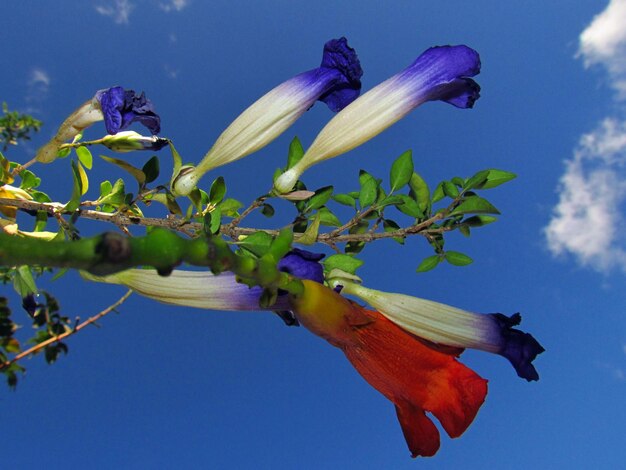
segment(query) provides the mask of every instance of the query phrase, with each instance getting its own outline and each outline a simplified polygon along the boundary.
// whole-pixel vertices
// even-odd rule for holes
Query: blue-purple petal
[[[360,79],[363,73],[358,57],[354,49],[349,46],[345,37],[341,37],[343,38],[330,40],[325,44],[322,62],[319,68],[325,72],[327,77],[331,75],[327,73],[332,71],[333,80],[330,82],[332,86],[327,89],[318,99],[325,103],[334,112],[338,112],[353,101],[359,96],[361,88],[361,83]]]
[[[532,363],[537,355],[541,354],[545,350],[532,335],[513,328],[521,323],[521,315],[517,313],[509,317],[500,313],[489,314],[497,329],[500,337],[500,349],[498,353],[509,360],[520,377],[530,381],[538,380],[539,376],[537,371]]]
[[[480,86],[470,78],[480,73],[481,64],[479,54],[474,50],[464,45],[457,46],[438,46],[430,48],[423,53],[406,69],[398,76],[401,81],[408,80],[413,81],[417,84],[414,97],[416,104],[430,100],[442,100],[460,108],[471,108],[480,96]]]
[[[323,267],[319,262],[324,256],[324,254],[319,254],[296,248],[294,248],[280,260],[277,266],[279,270],[293,275],[301,279],[311,280],[319,283],[323,283]]]
[[[104,118],[106,130],[108,134],[115,134],[122,130],[123,119],[120,110],[123,109],[124,101],[124,88],[117,86],[98,92],[96,96],[99,100]]]
[[[475,102],[480,96],[480,86],[473,80],[469,78],[462,78],[445,85],[446,90],[439,99],[459,108],[472,108]]]
[[[149,129],[152,134],[158,134],[160,131],[160,118],[155,112],[154,107],[151,101],[145,97],[145,92],[138,95],[132,90],[126,90],[122,87],[119,86],[99,91],[96,96],[100,103],[104,118],[107,133],[113,135],[128,128],[134,122],[139,122]]]

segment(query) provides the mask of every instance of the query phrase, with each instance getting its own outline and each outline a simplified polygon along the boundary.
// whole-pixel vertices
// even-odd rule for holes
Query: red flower
[[[393,402],[406,440],[413,457],[434,455],[439,447],[439,433],[435,425],[425,413],[430,412],[438,419],[450,437],[458,437],[466,430],[475,417],[487,394],[487,381],[455,359],[464,349],[437,346],[403,330],[376,311],[368,310],[321,285],[310,281],[304,281],[304,293],[292,300],[295,315],[303,326],[342,350],[348,359],[367,382]]]

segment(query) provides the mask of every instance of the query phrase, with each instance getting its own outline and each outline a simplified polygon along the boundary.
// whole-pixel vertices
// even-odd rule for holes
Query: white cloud
[[[30,72],[27,82],[27,89],[25,99],[28,104],[26,111],[30,113],[35,113],[39,112],[39,104],[47,98],[51,82],[51,79],[47,71],[40,68],[33,68]]]
[[[607,271],[615,267],[621,267],[626,273],[626,245],[622,230],[624,223],[620,207],[626,196],[626,180],[622,174],[626,160],[626,124],[607,117],[595,131],[582,137],[572,159],[566,162],[566,170],[560,181],[559,201],[554,209],[552,219],[545,230],[550,251],[558,256],[568,252],[574,254],[582,265],[589,266],[601,271]]]
[[[189,5],[189,0],[170,0],[166,2],[159,2],[159,6],[162,10],[166,12],[175,11],[181,11]]]
[[[134,8],[134,5],[128,0],[115,0],[106,5],[101,5],[95,6],[96,11],[101,15],[111,17],[116,24],[128,24],[131,12]]]
[[[611,85],[619,92],[621,98],[626,98],[626,0],[611,0],[606,9],[595,17],[587,28],[580,35],[579,55],[583,58],[586,67],[598,64],[606,68],[612,81]]]
[[[545,230],[549,250],[556,255],[572,254],[583,265],[605,272],[618,268],[626,272],[626,221],[622,215],[626,194],[626,120],[618,116],[609,116],[602,120],[595,130],[582,136],[572,157],[565,162],[565,171],[559,181],[559,201],[553,210],[552,217]],[[583,58],[585,66],[602,65],[608,73],[611,86],[617,91],[616,104],[623,108],[622,99],[626,98],[626,27],[626,0],[611,0],[606,9],[594,18],[590,24],[580,35],[579,56]]]
[[[179,74],[179,70],[173,68],[167,64],[164,64],[164,70],[168,78],[172,79],[176,79],[177,78]]]
[[[31,73],[29,81],[29,85],[43,90],[47,92],[51,82],[51,80],[48,73],[42,69],[36,68],[31,71]]]

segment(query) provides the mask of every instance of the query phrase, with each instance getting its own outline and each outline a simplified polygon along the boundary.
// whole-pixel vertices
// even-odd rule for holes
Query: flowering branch
[[[222,133],[197,165],[184,164],[172,141],[159,136],[161,119],[146,96],[118,86],[98,91],[63,122],[52,139],[38,150],[35,159],[23,166],[0,155],[0,276],[4,283],[12,281],[37,331],[33,347],[21,353],[7,299],[0,297],[0,370],[13,387],[22,368],[16,361],[44,349],[49,363],[67,349],[61,341],[119,307],[132,292],[169,304],[217,310],[267,310],[276,312],[287,325],[300,325],[342,350],[359,373],[393,403],[412,456],[432,456],[439,448],[439,432],[426,414],[436,417],[450,437],[459,437],[470,425],[487,394],[487,382],[457,360],[464,348],[473,348],[507,357],[519,376],[532,382],[540,377],[532,362],[544,349],[533,336],[515,328],[521,322],[521,315],[478,314],[398,293],[388,293],[364,287],[355,271],[364,263],[357,256],[369,242],[390,238],[401,244],[410,236],[423,235],[435,253],[422,261],[417,272],[429,271],[443,261],[459,266],[473,262],[469,256],[444,249],[444,235],[454,229],[469,237],[470,231],[495,221],[499,211],[478,193],[510,181],[516,175],[497,169],[482,170],[468,178],[454,177],[431,188],[415,170],[411,151],[405,151],[392,164],[387,182],[361,169],[356,190],[341,194],[331,185],[310,191],[299,177],[309,167],[347,152],[368,141],[425,102],[438,100],[462,109],[472,108],[481,91],[474,79],[482,67],[478,53],[465,45],[434,47],[425,51],[408,67],[360,97],[362,70],[357,56],[344,37],[325,43],[321,64],[278,85],[246,109]],[[335,114],[305,151],[296,137],[290,143],[286,166],[273,174],[272,189],[245,206],[226,194],[226,182],[219,175],[205,192],[197,183],[210,170],[245,157],[271,143],[317,101],[323,101]],[[60,315],[58,301],[44,291],[46,305],[35,302],[35,277],[52,268],[79,270],[85,280],[125,285],[131,290],[108,308],[71,329],[70,319]],[[139,189],[130,193],[123,178],[99,182],[99,196],[93,200],[82,200],[89,191],[93,157],[89,148],[99,144],[116,153],[169,149],[174,163],[170,179],[153,185],[160,175],[160,159],[155,155],[139,169],[125,159],[101,156],[104,161],[131,175]],[[34,161],[48,163],[71,155],[72,196],[64,205],[38,189],[42,180],[26,168]],[[283,229],[242,227],[243,221],[256,210],[268,218],[274,216],[273,198],[293,205],[294,219]],[[77,225],[80,218],[114,224],[119,230],[81,239]],[[85,129],[103,120],[108,134],[99,139],[81,141]],[[329,257],[292,247],[295,242],[304,245],[322,244],[338,252]],[[163,217],[145,217],[143,210],[154,202],[165,206]],[[127,128],[136,121],[152,133],[147,137]],[[146,226],[145,235],[131,236],[131,226]],[[27,213],[34,231],[19,230]],[[370,310],[344,296],[362,299],[375,310]],[[203,270],[175,269],[183,264],[208,268]],[[49,219],[58,222],[56,232],[46,230]],[[335,203],[344,206],[337,216]]]

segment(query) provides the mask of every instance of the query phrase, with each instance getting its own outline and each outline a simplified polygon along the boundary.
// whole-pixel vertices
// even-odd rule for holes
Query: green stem
[[[234,253],[227,242],[219,237],[200,237],[193,239],[183,238],[165,229],[155,228],[143,237],[126,237],[117,233],[109,232],[96,236],[75,241],[48,241],[32,238],[23,238],[0,233],[0,266],[8,266],[35,265],[54,268],[67,268],[84,270],[99,276],[103,276],[139,266],[152,266],[162,275],[167,275],[177,266],[182,263],[208,267],[216,274],[225,271],[230,271],[241,277],[247,284],[258,285],[270,289],[282,289],[297,295],[302,291],[302,285],[298,280],[276,268],[276,262],[286,251],[282,248],[272,262],[265,257],[259,260]],[[286,239],[281,233],[277,240]],[[287,245],[287,251],[291,240],[290,236]]]

